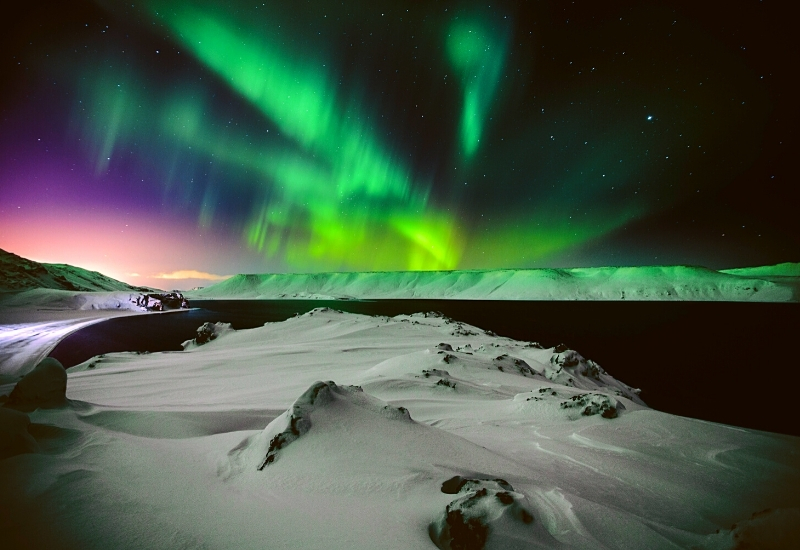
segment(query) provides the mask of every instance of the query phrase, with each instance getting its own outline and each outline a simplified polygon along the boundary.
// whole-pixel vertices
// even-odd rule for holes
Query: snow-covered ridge
[[[800,277],[800,263],[793,263],[787,262],[769,266],[739,268],[720,270],[724,273],[742,276],[755,277]]]
[[[407,272],[351,272],[300,274],[240,274],[214,285],[189,293],[188,298],[270,299],[291,298],[382,299],[402,299],[581,300],[671,300],[797,302],[800,295],[800,277],[762,277],[757,274],[771,272],[769,268],[752,268],[754,274],[716,271],[702,267],[680,266],[653,266],[649,267],[616,267],[553,269],[516,269]],[[781,264],[781,273],[800,272],[800,264]]]

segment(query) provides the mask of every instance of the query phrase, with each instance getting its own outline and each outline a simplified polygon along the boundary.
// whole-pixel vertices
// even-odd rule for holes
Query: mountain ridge
[[[268,299],[295,298],[340,299],[407,299],[572,300],[653,300],[797,302],[800,294],[800,277],[769,277],[714,270],[697,266],[643,266],[639,267],[609,267],[397,272],[345,272],[278,274],[239,274],[219,283],[188,293],[191,298]],[[792,272],[799,264],[781,264],[781,272]],[[763,268],[750,268],[753,273],[773,273],[770,265]]]
[[[144,292],[154,290],[146,287],[136,287],[109,277],[101,273],[66,264],[56,264],[42,263],[27,259],[7,251],[0,249],[0,292],[11,292],[28,290],[38,288],[86,292],[105,291],[133,291]]]

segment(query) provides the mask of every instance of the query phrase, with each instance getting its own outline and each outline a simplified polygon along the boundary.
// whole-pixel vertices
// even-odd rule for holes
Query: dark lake
[[[705,302],[497,301],[418,300],[337,301],[311,300],[193,300],[189,311],[115,318],[86,327],[65,338],[50,354],[69,368],[98,354],[119,351],[155,351],[181,350],[181,342],[194,337],[197,328],[206,321],[231,323],[235,329],[254,328],[269,322],[280,321],[320,306],[361,314],[394,316],[403,313],[437,311],[455,319],[517,340],[536,341],[547,347],[563,343],[594,360],[617,379],[642,390],[642,397],[650,407],[674,414],[762,430],[800,435],[798,404],[794,403],[793,376],[800,366],[797,345],[800,340],[800,304]]]

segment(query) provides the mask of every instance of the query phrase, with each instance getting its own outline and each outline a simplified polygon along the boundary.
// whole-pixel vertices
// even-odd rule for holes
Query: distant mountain
[[[782,263],[774,265],[755,267],[750,267],[721,270],[721,272],[740,276],[759,277],[769,278],[770,277],[800,277],[800,263]]]
[[[0,292],[19,291],[37,288],[43,288],[76,291],[129,291],[146,292],[153,289],[141,287],[135,287],[104,275],[100,273],[65,264],[51,264],[35,262],[0,249]]]
[[[237,275],[214,285],[187,294],[189,298],[269,299],[292,298],[365,299],[448,299],[471,300],[564,300],[729,301],[796,302],[800,293],[800,277],[787,276],[779,278],[717,271],[701,267],[683,266],[644,266],[559,269],[514,269],[410,272],[383,272]],[[794,273],[799,264],[782,264],[779,269],[763,268],[768,273]],[[751,273],[763,273],[757,267]]]

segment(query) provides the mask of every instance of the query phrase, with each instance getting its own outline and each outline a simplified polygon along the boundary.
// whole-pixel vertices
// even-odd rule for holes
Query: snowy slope
[[[0,292],[7,291],[18,291],[36,288],[43,288],[74,291],[145,291],[150,290],[132,286],[99,273],[64,264],[53,264],[41,263],[26,259],[0,249]]]
[[[286,298],[344,298],[383,299],[400,298],[526,300],[702,300],[796,302],[799,276],[780,281],[768,280],[754,276],[725,273],[699,267],[675,266],[650,267],[627,267],[513,270],[508,269],[430,272],[383,272],[238,275],[219,283],[187,294],[191,298],[265,299]]]
[[[250,330],[222,330],[214,340],[183,352],[106,354],[68,371],[67,406],[26,413],[0,407],[0,530],[5,548],[179,548],[430,549],[440,548],[669,549],[797,548],[800,541],[800,439],[672,416],[645,407],[635,391],[577,352],[506,339],[435,314],[371,317],[319,309],[291,319]],[[741,399],[758,407],[758,397],[743,385]],[[0,392],[8,396],[14,387],[8,384]]]
[[[793,263],[788,262],[769,266],[750,267],[721,270],[724,273],[748,277],[791,277],[800,278],[800,263]]]

